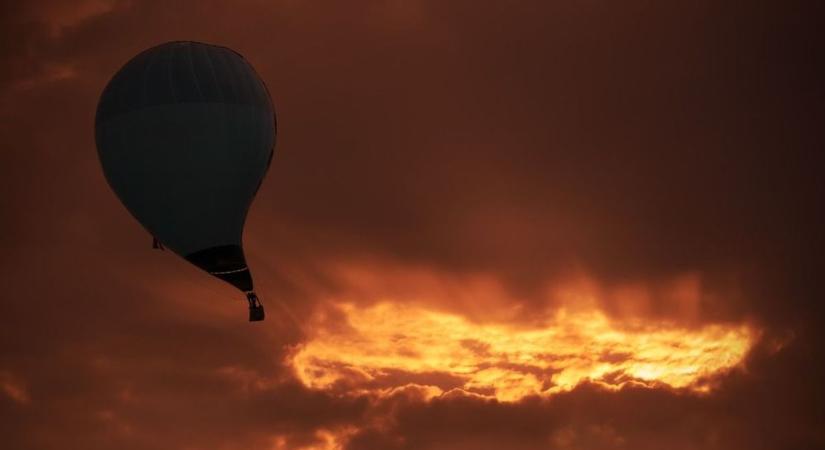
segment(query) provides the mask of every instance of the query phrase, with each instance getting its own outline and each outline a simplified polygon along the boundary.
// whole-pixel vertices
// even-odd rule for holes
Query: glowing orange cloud
[[[335,429],[327,429],[323,428],[319,429],[315,432],[315,441],[303,444],[298,444],[291,442],[284,435],[277,435],[271,438],[271,450],[343,450],[347,441],[359,430],[354,427],[343,427]]]
[[[587,380],[614,390],[631,383],[705,391],[709,389],[708,379],[740,363],[755,339],[755,332],[746,325],[709,325],[694,329],[682,328],[662,323],[613,321],[597,309],[573,310],[562,308],[540,327],[525,328],[500,324],[477,324],[457,315],[427,309],[421,306],[386,302],[360,309],[352,304],[338,304],[339,320],[322,320],[309,339],[292,353],[290,361],[299,380],[311,389],[390,394],[405,386],[417,385],[427,398],[455,391],[513,402],[530,395],[546,396],[571,389]]]

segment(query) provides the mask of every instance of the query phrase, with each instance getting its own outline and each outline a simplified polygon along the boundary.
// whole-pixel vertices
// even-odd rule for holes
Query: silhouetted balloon
[[[242,233],[248,209],[270,164],[276,135],[275,114],[267,89],[248,62],[239,54],[227,48],[195,42],[170,42],[147,50],[136,56],[115,74],[102,93],[96,114],[96,139],[99,157],[107,180],[114,191],[133,216],[161,243],[193,264],[246,292],[250,305],[250,320],[263,320],[263,310],[253,291],[253,282],[242,250]]]

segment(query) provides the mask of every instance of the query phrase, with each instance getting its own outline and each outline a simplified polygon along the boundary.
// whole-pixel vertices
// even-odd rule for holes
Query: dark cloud
[[[823,417],[818,405],[821,400],[809,396],[819,383],[822,370],[809,367],[808,357],[797,349],[772,356],[770,361],[758,352],[751,360],[749,374],[733,373],[727,377],[718,393],[710,396],[699,396],[666,389],[626,388],[617,392],[607,392],[595,385],[582,385],[573,391],[555,396],[547,400],[527,399],[517,404],[506,404],[470,397],[458,397],[406,404],[397,409],[389,427],[365,428],[350,441],[348,449],[492,449],[503,448],[528,449],[655,449],[664,447],[682,449],[732,449],[818,448],[825,445],[825,435],[817,425]]]
[[[343,2],[211,2],[83,1],[68,9],[57,1],[4,3],[0,15],[0,216],[0,287],[0,431],[8,448],[264,448],[277,442],[289,449],[323,442],[323,431],[353,434],[348,449],[719,448],[823,448],[822,326],[823,130],[825,95],[818,22],[824,6],[816,2],[750,3],[747,8],[707,1],[675,6],[652,1],[563,3],[525,2],[481,6],[478,2],[367,2],[357,8]],[[542,306],[541,288],[578,270],[611,287],[644,285],[653,293],[648,313],[679,320],[668,282],[691,273],[699,280],[699,321],[754,321],[767,330],[764,343],[750,358],[747,372],[731,374],[707,397],[660,389],[628,389],[610,393],[588,385],[550,399],[501,404],[472,397],[450,396],[428,402],[404,392],[385,400],[314,393],[296,383],[282,358],[303,336],[299,326],[317,303],[352,291],[329,267],[364,260],[388,267],[413,267],[461,280],[475,274],[491,275],[528,306]],[[149,238],[112,196],[97,166],[92,127],[97,97],[111,74],[139,50],[175,38],[222,43],[243,52],[266,80],[278,107],[280,134],[274,164],[251,213],[246,238],[253,266],[271,315],[264,327],[249,327],[236,294],[169,255],[149,251]],[[604,300],[606,310],[619,314],[621,298]]]

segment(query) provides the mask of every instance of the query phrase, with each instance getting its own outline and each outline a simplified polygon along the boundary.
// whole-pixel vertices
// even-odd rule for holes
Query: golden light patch
[[[315,438],[314,442],[299,444],[289,441],[286,436],[276,436],[271,439],[271,450],[344,450],[346,446],[346,442],[359,430],[354,427],[343,427],[335,429],[328,429],[322,428],[315,431]]]
[[[21,405],[25,405],[30,403],[30,397],[25,385],[21,380],[9,372],[5,371],[0,371],[0,392],[4,393],[8,398]]]
[[[586,380],[615,390],[629,383],[707,391],[708,379],[740,363],[754,340],[754,332],[747,326],[708,325],[694,330],[660,323],[616,323],[597,310],[575,313],[562,309],[541,327],[527,328],[497,324],[478,324],[459,316],[418,307],[386,302],[367,308],[359,308],[350,304],[338,305],[340,318],[320,320],[309,339],[291,355],[291,363],[299,380],[310,388],[346,392],[392,393],[405,386],[418,386],[425,397],[433,397],[455,390],[505,401],[516,401],[531,394],[544,396],[569,390]]]

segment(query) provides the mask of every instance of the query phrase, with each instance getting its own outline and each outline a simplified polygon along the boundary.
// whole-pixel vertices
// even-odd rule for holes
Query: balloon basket
[[[251,322],[260,321],[264,320],[265,316],[263,305],[262,305],[254,292],[247,292],[247,298],[249,305],[249,321]]]

